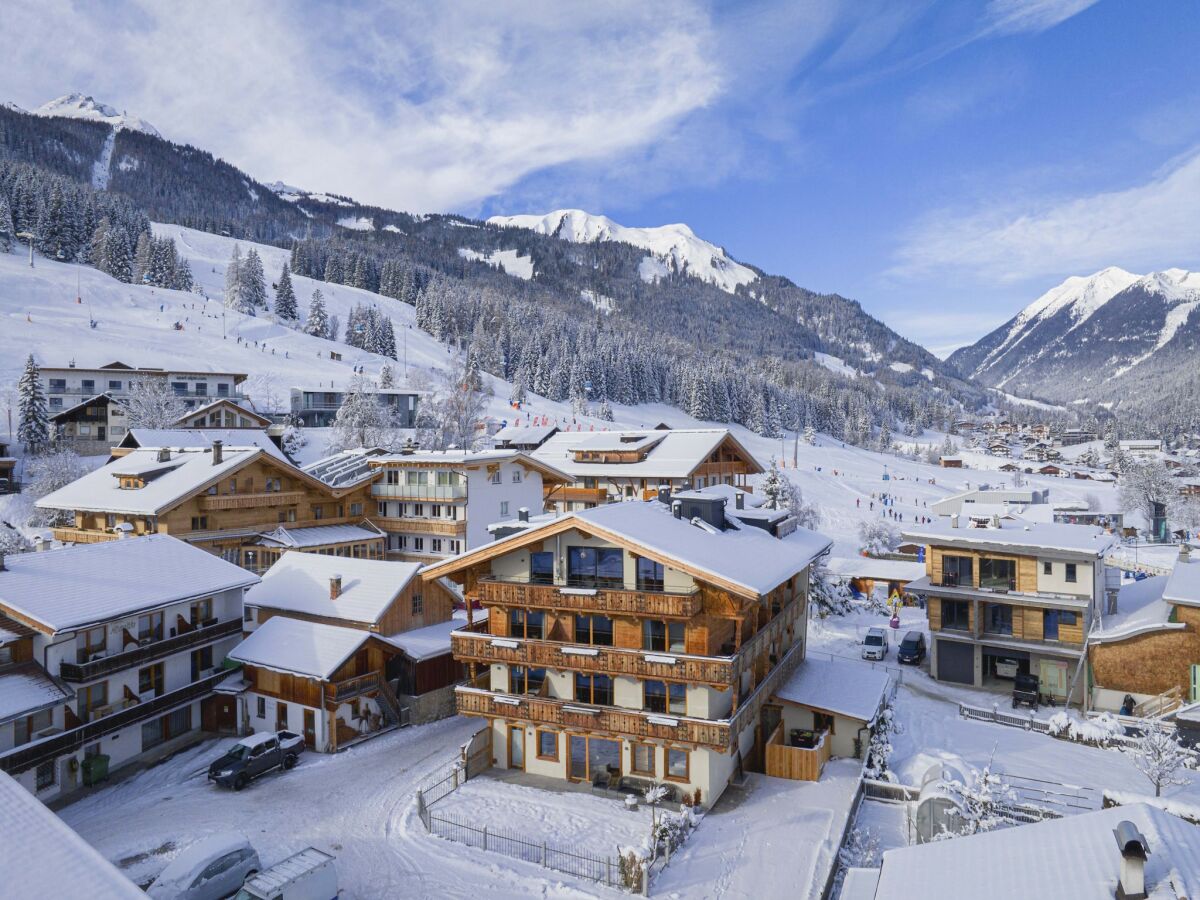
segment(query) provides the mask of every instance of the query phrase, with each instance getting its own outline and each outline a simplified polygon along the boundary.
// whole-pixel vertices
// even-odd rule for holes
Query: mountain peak
[[[155,137],[162,137],[161,133],[149,123],[139,117],[134,116],[97,101],[93,97],[77,92],[73,92],[50,101],[32,112],[37,116],[83,119],[102,122],[116,128],[143,132]]]
[[[643,228],[622,226],[604,215],[592,214],[580,209],[561,209],[542,215],[493,216],[487,220],[489,224],[523,228],[576,243],[611,241],[623,242],[648,250],[650,254],[639,268],[643,279],[650,282],[673,272],[688,274],[732,293],[741,285],[756,281],[758,274],[730,258],[721,247],[697,237],[690,227],[681,223]]]

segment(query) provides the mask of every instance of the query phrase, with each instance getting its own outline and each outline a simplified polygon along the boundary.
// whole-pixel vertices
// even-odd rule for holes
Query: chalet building
[[[290,391],[290,410],[307,427],[327,427],[332,425],[345,399],[346,391],[319,387],[293,387]],[[373,396],[386,409],[393,413],[397,426],[403,428],[415,428],[420,403],[426,392],[409,388],[390,388],[364,387],[365,392]]]
[[[128,431],[126,409],[110,393],[102,393],[91,397],[84,398],[60,411],[51,410],[50,421],[59,442],[83,456],[106,455],[113,444],[123,439]]]
[[[209,449],[160,447],[135,449],[39,500],[38,508],[67,511],[73,519],[72,525],[53,528],[54,538],[67,543],[91,543],[115,540],[122,535],[169,534],[251,569],[260,569],[271,545],[264,545],[259,536],[282,528],[293,534],[309,527],[352,525],[343,539],[334,531],[320,532],[330,543],[315,545],[308,539],[296,548],[352,556],[365,540],[362,525],[368,511],[370,473],[331,484],[288,463],[277,449],[273,453],[253,444],[229,447],[215,440]]]
[[[219,398],[208,403],[190,410],[180,417],[174,424],[174,428],[185,429],[265,429],[272,423],[269,419],[251,410],[229,398]]]
[[[941,467],[948,468],[963,468],[964,464],[963,460],[961,456],[953,456],[947,455],[939,457],[939,463]]]
[[[102,394],[107,394],[118,402],[127,397],[137,383],[155,381],[164,381],[188,409],[204,405],[214,398],[239,398],[242,384],[246,378],[246,374],[139,367],[116,361],[93,368],[77,367],[73,362],[66,367],[43,367],[40,372],[51,416]]]
[[[614,503],[574,512],[427,568],[422,578],[450,577],[464,585],[469,619],[476,604],[484,608],[486,631],[460,630],[451,635],[455,657],[469,666],[470,681],[456,689],[459,713],[489,720],[494,765],[539,775],[598,784],[663,782],[706,805],[713,804],[739,769],[763,770],[766,747],[783,717],[770,699],[805,657],[809,566],[832,545],[826,537],[797,527],[791,516],[777,525],[747,520],[719,494],[679,500],[664,490],[661,501]]]
[[[1060,445],[1064,447],[1068,446],[1072,446],[1097,440],[1096,432],[1085,429],[1066,429],[1061,432],[1059,439]]]
[[[19,487],[15,474],[16,459],[9,455],[8,443],[0,442],[0,494],[16,492]]]
[[[168,448],[173,449],[211,450],[213,442],[220,441],[225,448],[254,447],[288,465],[293,464],[269,432],[258,429],[215,429],[211,428],[161,429],[131,428],[122,439],[110,448],[110,460],[127,455],[131,450]]]
[[[68,794],[96,775],[99,755],[108,770],[172,751],[200,730],[235,730],[234,703],[216,692],[230,671],[223,665],[227,654],[241,638],[243,591],[258,581],[257,576],[165,534],[7,557],[0,569],[0,662],[0,767],[44,801]]]
[[[488,525],[506,520],[517,521],[521,509],[531,510],[534,515],[542,513],[544,493],[569,482],[569,476],[533,456],[514,450],[473,451],[409,451],[371,456],[366,462],[374,479],[370,492],[373,500],[372,521],[387,533],[388,558],[415,561],[435,561],[473,549],[491,541]]]
[[[1117,538],[1093,527],[995,520],[987,527],[970,527],[956,514],[948,520],[904,530],[904,539],[926,544],[926,576],[908,584],[908,592],[925,595],[932,637],[930,673],[938,680],[981,686],[1008,684],[1017,672],[1039,676],[1043,693],[1060,700],[1082,701],[1084,694],[1083,664],[1086,652],[1084,639],[1109,586],[1103,559]]]
[[[760,463],[725,429],[657,429],[646,431],[580,432],[561,432],[550,437],[532,454],[534,458],[566,473],[570,478],[569,483],[547,487],[545,505],[560,512],[585,509],[617,500],[647,499],[656,495],[659,487],[665,485],[676,491],[725,484],[749,490],[748,477],[765,471]]]
[[[288,552],[275,563],[246,595],[245,629],[251,633],[278,616],[369,632],[384,639],[374,683],[355,683],[363,704],[371,703],[385,714],[392,704],[382,705],[376,694],[386,690],[408,710],[411,722],[419,723],[454,713],[453,685],[462,679],[462,667],[451,656],[450,632],[462,622],[453,619],[458,594],[442,580],[425,583],[419,577],[420,564],[344,558]],[[277,701],[300,706],[302,699],[260,692],[252,682],[248,688],[252,699],[243,722],[251,732],[272,726],[277,717],[271,710]],[[345,697],[345,690],[334,685],[326,693],[329,698]],[[257,696],[268,697],[266,704],[257,704]],[[266,712],[266,718],[257,714],[260,705]],[[266,662],[265,650],[258,657]]]
[[[493,445],[496,449],[513,449],[525,452],[531,452],[539,448],[550,438],[559,433],[557,426],[549,425],[528,425],[524,426],[506,425],[491,437]]]

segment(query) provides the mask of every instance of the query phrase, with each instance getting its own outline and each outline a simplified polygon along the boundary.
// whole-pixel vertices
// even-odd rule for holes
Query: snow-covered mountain
[[[161,133],[152,125],[139,117],[129,114],[97,101],[93,97],[78,93],[71,93],[50,101],[33,111],[35,115],[51,117],[83,119],[102,122],[116,128],[137,131],[157,137],[162,137]]]
[[[1041,296],[1008,322],[973,345],[956,351],[949,359],[964,374],[996,388],[1063,401],[1089,400],[1102,402],[1119,396],[1147,373],[1167,373],[1178,367],[1193,366],[1200,336],[1200,274],[1175,268],[1140,276],[1112,266],[1087,277],[1073,276]]]
[[[759,277],[755,271],[731,259],[722,248],[700,238],[685,224],[674,224],[645,228],[623,226],[602,215],[591,214],[579,209],[565,209],[542,215],[493,216],[487,220],[489,224],[523,228],[576,243],[611,241],[627,243],[651,251],[638,270],[643,280],[650,282],[673,272],[687,274],[713,284],[728,292],[735,292],[738,286],[755,281]]]

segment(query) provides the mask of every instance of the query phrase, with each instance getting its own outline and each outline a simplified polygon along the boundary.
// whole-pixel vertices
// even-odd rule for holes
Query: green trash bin
[[[85,758],[82,764],[83,782],[85,786],[91,786],[108,779],[108,772],[109,756],[104,754],[97,754]]]

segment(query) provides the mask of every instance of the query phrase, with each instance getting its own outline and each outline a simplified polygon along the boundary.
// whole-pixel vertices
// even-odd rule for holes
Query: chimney
[[[39,534],[33,540],[35,552],[43,552],[50,549],[50,540],[45,535]]]
[[[992,521],[992,527],[997,529],[1001,528],[1001,522],[999,514],[993,514]]]
[[[1190,563],[1190,547],[1186,540],[1183,540],[1180,545],[1178,557],[1178,562],[1184,564]]]
[[[223,442],[219,440],[214,440],[212,443],[212,464],[215,465],[221,464],[223,460]]]
[[[1150,851],[1145,838],[1132,822],[1124,820],[1119,822],[1113,833],[1122,857],[1119,879],[1115,895],[1118,900],[1145,900],[1147,893],[1145,887],[1145,860]]]
[[[518,520],[521,522],[528,522],[530,514],[528,507],[520,507],[518,511]]]
[[[168,462],[171,458],[171,452],[169,448],[159,448],[157,455],[157,462]]]
[[[342,589],[342,576],[339,574],[332,574],[329,580],[329,592],[331,600],[335,600],[340,596]]]
[[[677,500],[671,504],[673,516],[677,519],[682,519],[682,502]]]
[[[657,489],[657,497],[658,501],[666,505],[671,505],[671,488],[669,484],[660,484]]]
[[[735,498],[735,509],[740,510],[744,510],[744,494],[740,491],[735,491],[734,500]]]
[[[958,529],[960,526],[959,522],[960,520],[959,514],[955,513],[950,516],[951,528]]]

